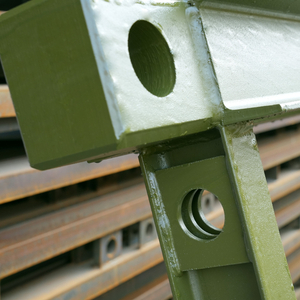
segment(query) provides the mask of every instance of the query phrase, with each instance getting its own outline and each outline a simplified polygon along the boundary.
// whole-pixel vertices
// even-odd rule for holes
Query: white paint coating
[[[206,99],[214,108],[214,117],[217,118],[223,113],[223,105],[219,89],[217,83],[207,45],[202,24],[199,10],[195,7],[190,7],[186,9],[186,17],[188,21],[189,26],[194,45],[195,51],[197,57],[198,69],[201,75],[202,82],[198,84],[202,84],[205,93]]]
[[[97,65],[103,84],[102,85],[112,122],[115,134],[117,138],[124,132],[124,128],[118,107],[116,98],[114,94],[114,85],[111,77],[109,71],[101,43],[100,37],[97,31],[96,24],[91,16],[93,15],[93,11],[90,5],[91,1],[87,0],[88,1],[81,1],[88,29],[90,34],[92,46],[94,50]]]
[[[201,79],[187,23],[185,17],[185,5],[170,6],[175,1],[166,1],[164,6],[151,5],[151,1],[137,4],[135,0],[112,0],[108,2],[101,0],[82,0],[86,18],[88,22],[92,42],[94,49],[103,49],[103,51],[95,51],[100,72],[104,86],[108,83],[109,94],[114,93],[107,100],[112,118],[118,118],[117,113],[119,112],[126,132],[134,132],[152,128],[187,122],[212,117],[213,108],[201,84]],[[146,20],[161,29],[173,54],[176,68],[176,82],[173,92],[167,96],[160,98],[153,95],[145,89],[137,77],[131,64],[128,49],[128,36],[130,28],[137,20]],[[105,60],[106,68],[100,66]],[[94,19],[97,27],[91,25]]]
[[[292,104],[296,109],[295,105],[300,102],[300,92],[295,92],[297,93],[290,93],[260,97],[244,99],[242,99],[238,101],[232,100],[234,101],[228,101],[226,102],[226,106],[230,109],[241,109],[245,108],[245,103],[247,106],[247,108],[252,108],[257,107],[259,103],[259,107],[260,106],[266,105],[265,106],[276,104],[285,104],[285,106]]]
[[[233,11],[225,11],[210,9],[201,9],[201,14],[209,46],[221,93],[225,106],[230,109],[237,109],[275,104],[282,104],[283,109],[296,109],[300,107],[300,22],[292,16],[276,18],[271,15],[268,17],[266,12],[262,15],[237,11]]]

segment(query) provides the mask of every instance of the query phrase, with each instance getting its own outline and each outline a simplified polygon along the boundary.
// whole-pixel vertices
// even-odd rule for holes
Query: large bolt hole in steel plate
[[[165,39],[157,27],[148,22],[143,20],[139,20],[133,24],[129,32],[128,47],[131,62],[135,72],[140,81],[149,92],[158,97],[164,97],[172,92],[175,84],[176,78],[175,68],[173,56]]]
[[[205,190],[201,189],[194,189],[187,194],[183,199],[182,204],[180,208],[180,216],[179,218],[180,224],[184,231],[189,235],[193,237],[208,240],[214,239],[221,233],[224,226],[225,221],[225,217],[224,212],[222,205],[218,199],[215,195]]]

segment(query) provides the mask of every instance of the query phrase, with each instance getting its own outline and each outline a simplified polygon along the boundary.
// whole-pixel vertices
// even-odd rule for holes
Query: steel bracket
[[[168,271],[174,299],[220,299],[224,300],[241,299],[296,299],[281,242],[256,143],[252,128],[246,125],[236,125],[212,130],[192,137],[175,140],[158,147],[148,148],[139,156],[161,245]],[[208,190],[217,196],[223,207],[225,215],[225,224],[220,232],[202,218],[199,200],[202,190]]]

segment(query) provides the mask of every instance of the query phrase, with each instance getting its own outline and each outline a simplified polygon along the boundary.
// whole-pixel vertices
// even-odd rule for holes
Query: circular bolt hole
[[[146,229],[146,235],[148,235],[149,236],[153,234],[154,228],[153,224],[152,223],[148,223],[150,224],[147,224]]]
[[[107,247],[107,256],[111,258],[113,257],[116,251],[117,244],[115,239],[114,237],[108,242]]]
[[[129,32],[128,45],[129,53],[132,65],[136,74],[140,81],[147,90],[154,95],[160,97],[164,97],[172,92],[175,84],[176,78],[175,68],[173,56],[167,43],[160,31],[155,26],[148,22],[143,20],[139,20],[133,24]]]
[[[180,208],[180,219],[179,217],[180,224],[184,231],[190,235],[197,238],[209,240],[215,238],[221,233],[224,226],[225,216],[223,208],[220,202],[215,195],[212,196],[216,198],[216,201],[211,211],[209,212],[201,207],[206,205],[206,201],[202,197],[203,193],[207,195],[207,192],[204,193],[204,190],[200,189],[196,189],[189,192],[185,197]]]

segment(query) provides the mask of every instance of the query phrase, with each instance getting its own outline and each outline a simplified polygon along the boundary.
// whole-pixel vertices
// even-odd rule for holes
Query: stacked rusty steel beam
[[[14,109],[13,104],[10,97],[9,90],[7,85],[0,85],[0,117],[2,118],[15,117],[15,113]]]
[[[3,84],[0,88],[0,136],[1,140],[0,155],[0,258],[1,300],[20,299],[24,300],[59,299],[87,299],[144,300],[157,299],[166,300],[171,298],[171,293],[167,278],[162,256],[151,218],[151,212],[136,155],[130,155],[93,164],[82,163],[42,172],[30,168],[18,136],[13,138],[14,142],[5,135],[1,139],[1,134],[15,131],[15,115],[7,86]],[[300,148],[300,115],[255,127],[262,161],[268,182],[269,189],[289,266],[299,300],[300,292],[297,287],[300,279]],[[207,216],[209,221],[221,227],[224,221],[220,207],[216,206]]]

